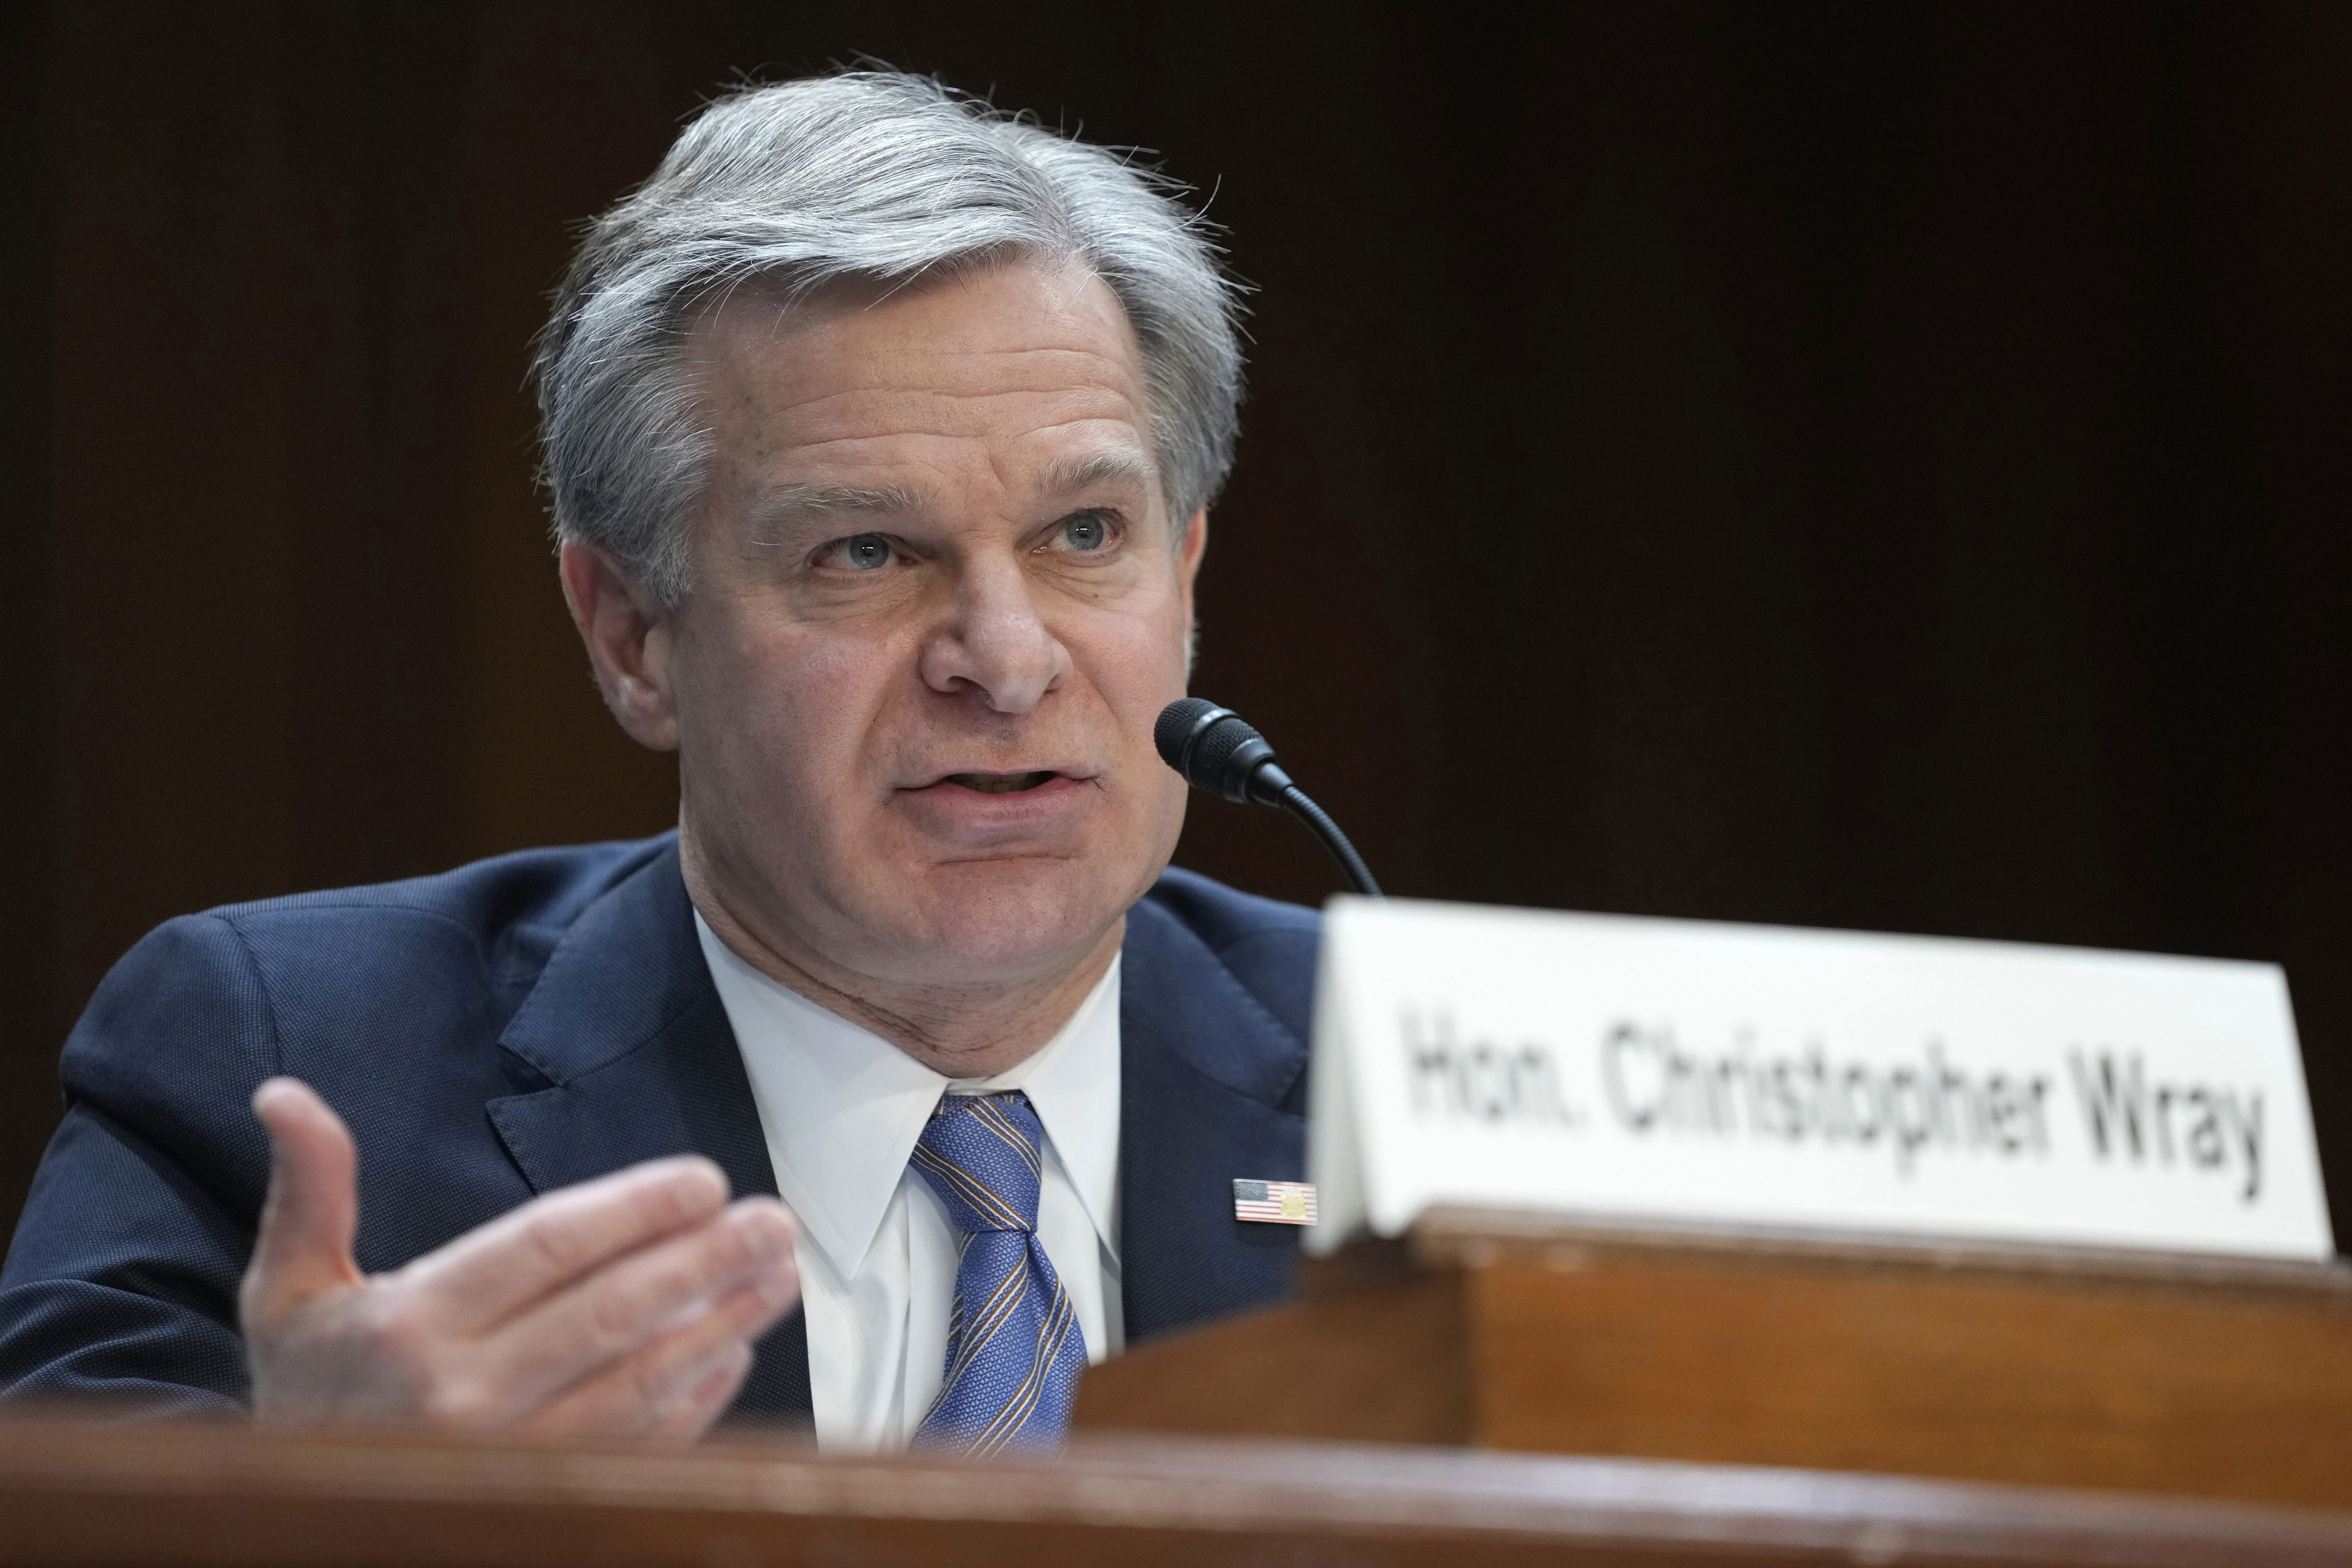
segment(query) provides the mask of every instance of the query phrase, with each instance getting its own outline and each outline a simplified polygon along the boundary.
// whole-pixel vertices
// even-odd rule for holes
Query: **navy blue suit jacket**
[[[235,1307],[268,1174],[268,1144],[247,1102],[261,1081],[282,1072],[306,1080],[346,1119],[360,1147],[358,1264],[371,1273],[395,1268],[535,1196],[652,1157],[698,1151],[721,1165],[738,1194],[777,1190],[734,1038],[699,949],[673,835],[648,841],[516,853],[424,880],[235,906],[171,922],[146,937],[110,972],[69,1040],[61,1063],[68,1110],[39,1170],[0,1278],[0,1393],[17,1398],[112,1394],[157,1412],[236,1407],[248,1386]],[[1308,1011],[1318,916],[1171,870],[1129,916],[1123,955],[1121,1186],[1125,1326],[1130,1343],[1281,1298],[1290,1288],[1296,1232],[1233,1218],[1234,1177],[1301,1178]],[[804,1419],[810,1407],[805,1326],[797,1312],[764,1337],[732,1416]]]

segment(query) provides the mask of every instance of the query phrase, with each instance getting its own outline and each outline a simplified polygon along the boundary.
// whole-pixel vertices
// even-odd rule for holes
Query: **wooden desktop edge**
[[[1927,1560],[2063,1564],[2352,1563],[2352,1515],[2019,1487],[1733,1466],[1488,1454],[1400,1447],[1093,1436],[1057,1457],[968,1461],[924,1456],[823,1457],[803,1442],[728,1436],[685,1453],[645,1454],[605,1447],[458,1440],[364,1430],[296,1431],[229,1422],[131,1425],[21,1416],[0,1419],[0,1563],[285,1565],[334,1559],[351,1564],[623,1564],[701,1568],[712,1562],[839,1562],[867,1549],[908,1561],[939,1550],[956,1562],[1208,1561],[1249,1539],[1264,1544],[1388,1546],[1367,1562],[1880,1562]]]

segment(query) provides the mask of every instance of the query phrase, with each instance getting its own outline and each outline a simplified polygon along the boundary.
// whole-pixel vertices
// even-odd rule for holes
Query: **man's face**
[[[694,586],[663,629],[681,759],[682,822],[708,887],[760,942],[863,977],[913,984],[1004,983],[1052,973],[1097,949],[1168,861],[1181,824],[1185,785],[1156,758],[1150,733],[1160,708],[1183,694],[1192,596],[1205,524],[1169,517],[1152,459],[1141,359],[1119,303],[1101,281],[1075,269],[1017,263],[896,291],[845,290],[788,313],[747,290],[698,323],[688,351],[717,453],[694,534]]]

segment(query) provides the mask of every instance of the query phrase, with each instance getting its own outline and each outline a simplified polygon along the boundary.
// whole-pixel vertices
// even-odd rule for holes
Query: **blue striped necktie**
[[[1042,1172],[1042,1124],[1024,1094],[1013,1090],[986,1096],[946,1095],[919,1138],[911,1164],[942,1202],[963,1239],[940,1393],[915,1435],[918,1446],[984,1454],[1010,1446],[1054,1447],[1062,1441],[1087,1353],[1067,1294],[1035,1233]]]

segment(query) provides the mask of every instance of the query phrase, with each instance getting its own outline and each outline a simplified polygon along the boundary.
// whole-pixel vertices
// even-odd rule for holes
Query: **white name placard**
[[[1676,1221],[1708,1221],[2309,1259],[2334,1251],[2285,977],[2275,966],[2027,946],[1341,897],[1329,905],[1315,1022],[1309,1166],[1322,1208],[1309,1248],[1326,1253],[1362,1229],[1394,1236],[1437,1202]]]

